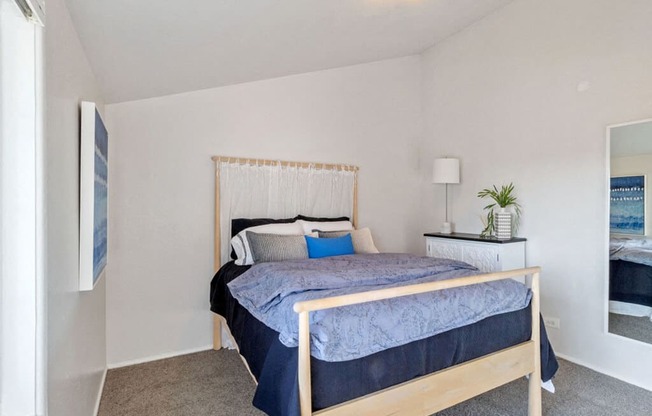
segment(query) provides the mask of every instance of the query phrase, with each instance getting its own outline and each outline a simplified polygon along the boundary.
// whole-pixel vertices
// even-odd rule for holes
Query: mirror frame
[[[605,196],[605,214],[604,225],[606,232],[603,251],[605,260],[604,259],[605,274],[603,290],[604,290],[603,301],[603,329],[606,334],[613,337],[640,345],[652,346],[651,344],[614,333],[609,332],[609,291],[610,287],[609,256],[610,224],[610,199],[611,159],[611,133],[612,129],[641,123],[652,122],[652,118],[646,118],[627,122],[609,125],[606,128],[606,173],[603,188]]]

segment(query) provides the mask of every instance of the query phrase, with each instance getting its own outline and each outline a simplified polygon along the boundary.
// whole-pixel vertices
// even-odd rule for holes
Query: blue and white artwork
[[[645,235],[645,176],[640,175],[638,176],[632,176],[612,177],[610,185],[610,233]]]
[[[95,126],[94,167],[94,202],[93,245],[93,283],[96,283],[105,267],[107,263],[107,246],[108,224],[107,220],[108,212],[108,134],[106,129],[98,112],[95,110]]]
[[[104,274],[107,265],[108,253],[108,171],[109,167],[108,158],[108,133],[95,104],[91,102],[81,102],[80,175],[80,222],[79,226],[80,236],[79,248],[80,252],[79,287],[81,291],[91,291]]]

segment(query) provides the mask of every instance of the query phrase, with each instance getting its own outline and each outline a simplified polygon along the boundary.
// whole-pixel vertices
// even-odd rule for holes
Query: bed
[[[612,237],[610,241],[610,279],[609,290],[610,312],[615,313],[636,316],[645,316],[652,317],[652,240],[645,238],[634,238]]]
[[[222,267],[222,217],[220,207],[220,167],[228,158],[216,157],[216,225],[215,254],[217,271],[211,283],[211,310],[214,314],[214,348],[222,348],[223,326],[227,328],[257,384],[254,405],[270,415],[414,414],[427,415],[441,410],[523,376],[529,375],[528,414],[541,415],[541,382],[551,379],[558,366],[540,321],[539,308],[539,267],[481,275],[470,266],[462,275],[449,274],[445,279],[407,281],[389,286],[367,286],[365,291],[331,292],[324,298],[311,298],[294,302],[291,308],[298,317],[294,332],[261,323],[263,318],[255,308],[248,309],[242,305],[237,282],[256,274],[264,268],[260,265],[240,266],[229,260]],[[315,344],[330,345],[311,332],[311,316],[340,313],[348,308],[371,307],[382,303],[403,302],[422,296],[442,295],[451,291],[477,288],[524,275],[531,276],[527,307],[486,317],[476,322],[371,353],[354,359],[327,360],[315,357]],[[346,260],[365,266],[383,258],[386,262],[407,261],[402,257],[383,255],[374,257],[355,254]],[[357,222],[357,167],[353,191],[353,223]],[[285,330],[296,335],[296,346],[289,346],[281,341],[286,337]],[[466,267],[444,262],[445,270],[450,273]],[[435,260],[415,258],[406,259],[412,262]],[[256,161],[263,164],[292,162]],[[329,166],[341,169],[341,165],[322,165]],[[298,260],[299,268],[307,265]]]

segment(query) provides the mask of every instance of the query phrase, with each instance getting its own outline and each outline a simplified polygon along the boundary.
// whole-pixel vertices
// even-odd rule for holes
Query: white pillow
[[[231,239],[231,244],[236,254],[235,264],[240,265],[250,265],[254,264],[253,257],[249,243],[247,239],[246,232],[248,231],[260,233],[283,235],[300,235],[304,234],[303,229],[298,220],[292,223],[279,223],[269,224],[251,227],[244,229]]]
[[[307,221],[303,220],[296,221],[301,225],[303,230],[303,234],[309,234],[316,230],[327,232],[328,231],[340,231],[353,230],[354,228],[350,221],[342,221],[320,222]]]

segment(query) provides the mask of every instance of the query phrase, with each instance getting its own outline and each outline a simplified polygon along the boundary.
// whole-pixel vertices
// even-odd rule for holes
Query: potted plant
[[[499,239],[509,239],[517,232],[520,221],[521,207],[517,201],[517,197],[513,195],[514,187],[513,182],[508,185],[503,185],[499,190],[494,184],[493,188],[486,188],[479,192],[477,196],[481,198],[489,198],[494,201],[483,208],[487,211],[486,224],[480,236],[484,237],[495,235]]]

